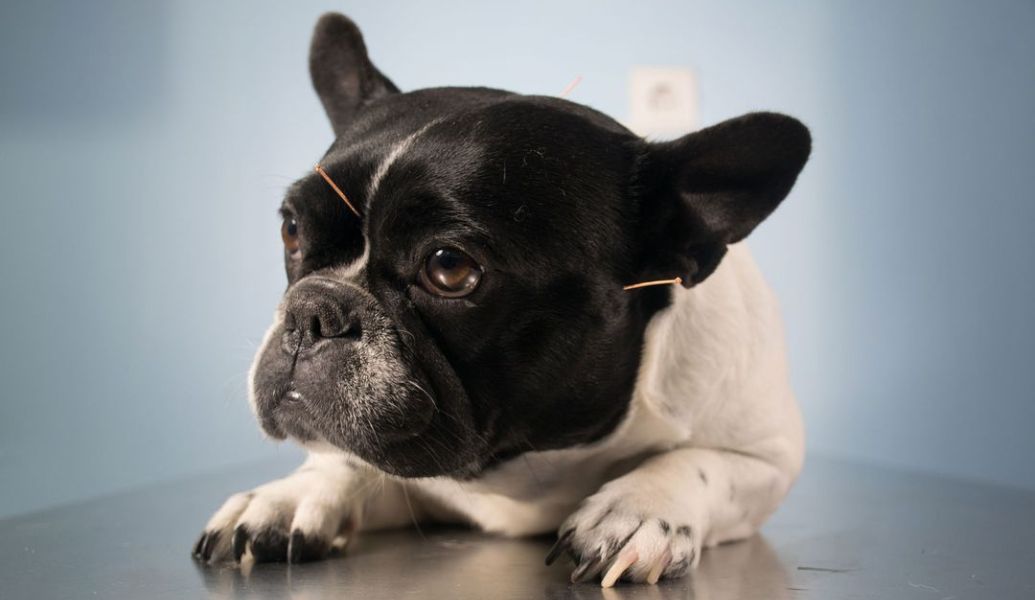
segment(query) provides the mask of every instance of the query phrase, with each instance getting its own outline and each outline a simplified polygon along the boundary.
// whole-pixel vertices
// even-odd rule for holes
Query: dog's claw
[[[204,540],[200,552],[200,557],[202,561],[207,562],[211,559],[220,535],[218,531],[213,531],[203,535]]]
[[[594,578],[602,569],[606,564],[602,558],[593,558],[579,565],[571,574],[571,583],[580,583]]]
[[[193,548],[192,552],[192,556],[196,559],[201,558],[203,546],[207,536],[206,532],[202,532],[198,538]]]
[[[246,550],[249,539],[249,534],[247,530],[244,526],[239,526],[234,529],[234,535],[232,545],[234,558],[235,562],[240,563],[243,556]]]
[[[306,536],[301,530],[297,529],[292,532],[288,544],[288,563],[301,563],[320,559],[328,552],[329,545],[321,539],[317,537]]]
[[[666,549],[662,556],[661,556],[651,568],[647,575],[645,580],[648,584],[653,585],[657,584],[661,576],[672,561],[672,555],[671,550]]]
[[[302,551],[304,543],[304,536],[301,531],[296,529],[291,534],[288,544],[288,563],[295,564],[302,562]]]
[[[288,558],[289,537],[279,529],[264,529],[255,534],[250,541],[250,545],[251,553],[256,563],[273,562],[285,562]]]
[[[622,554],[618,558],[610,567],[606,573],[602,578],[601,587],[608,588],[612,587],[625,572],[628,569],[638,560],[638,553],[634,550]]]
[[[575,530],[571,529],[561,535],[549,551],[545,559],[545,564],[549,566],[567,549],[570,539]]]

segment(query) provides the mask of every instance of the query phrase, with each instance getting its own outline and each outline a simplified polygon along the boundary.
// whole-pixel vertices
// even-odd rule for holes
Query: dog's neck
[[[690,412],[701,415],[701,409],[721,400],[739,397],[743,391],[731,389],[741,379],[734,375],[763,367],[755,363],[761,346],[769,345],[768,335],[758,333],[773,331],[773,316],[767,308],[773,305],[772,297],[745,244],[730,246],[728,254],[714,274],[701,284],[689,289],[672,285],[672,303],[653,317],[647,328],[639,375],[633,397],[632,410],[644,410],[654,413],[679,430],[679,438],[689,439],[694,425]],[[781,329],[776,323],[777,336]]]

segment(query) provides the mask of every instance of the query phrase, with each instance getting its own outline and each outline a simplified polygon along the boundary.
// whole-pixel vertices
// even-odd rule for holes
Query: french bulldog
[[[304,465],[286,477],[230,497],[208,522],[193,552],[200,562],[319,560],[356,533],[422,522],[466,523],[507,537],[558,532],[547,562],[567,554],[574,562],[573,581],[648,582],[683,576],[698,563],[703,548],[751,536],[780,503],[803,466],[804,427],[789,383],[779,308],[742,240],[785,199],[810,154],[811,140],[805,125],[775,113],[750,113],[668,142],[648,142],[594,109],[555,97],[527,96],[489,88],[432,88],[403,93],[371,63],[359,28],[342,14],[326,14],[316,24],[309,55],[312,80],[336,136],[314,172],[291,185],[281,207],[287,288],[250,371],[250,403],[266,435],[277,440],[291,438],[310,450]]]

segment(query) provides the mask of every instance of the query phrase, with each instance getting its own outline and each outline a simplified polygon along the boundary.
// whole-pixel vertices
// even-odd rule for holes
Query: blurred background
[[[1035,238],[1031,233],[1035,210],[1035,2],[1021,1],[567,2],[167,2],[43,0],[0,5],[0,380],[0,517],[297,450],[263,440],[246,404],[246,368],[284,287],[277,208],[286,185],[309,169],[333,139],[308,78],[306,57],[312,24],[324,10],[344,11],[362,27],[374,62],[404,90],[441,85],[487,85],[525,93],[558,94],[579,74],[584,80],[568,97],[626,121],[630,111],[630,74],[637,65],[691,68],[696,81],[697,121],[702,127],[751,110],[777,110],[800,117],[813,130],[814,154],[786,204],[752,236],[751,246],[785,309],[795,387],[806,417],[811,453],[1035,489]]]

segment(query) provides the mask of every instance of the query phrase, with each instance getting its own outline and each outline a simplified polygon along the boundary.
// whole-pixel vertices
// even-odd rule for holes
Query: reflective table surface
[[[755,538],[709,550],[692,576],[652,586],[621,584],[612,589],[568,582],[570,563],[542,564],[551,538],[506,540],[466,530],[433,528],[361,534],[336,558],[311,564],[202,567],[190,558],[190,549],[204,522],[227,495],[284,474],[294,466],[282,462],[233,470],[0,521],[0,598],[244,598],[475,599],[560,598],[830,599],[880,598],[937,600],[990,599],[1035,599],[1035,493],[868,467],[813,458],[782,508]]]

